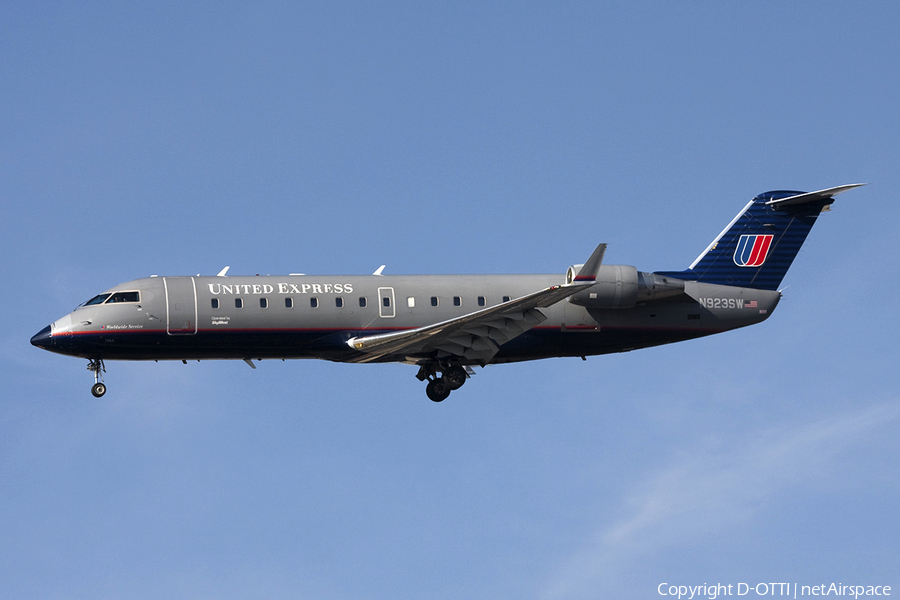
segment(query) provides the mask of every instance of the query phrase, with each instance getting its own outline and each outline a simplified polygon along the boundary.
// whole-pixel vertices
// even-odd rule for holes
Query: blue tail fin
[[[771,191],[756,196],[695,261],[687,270],[679,272],[665,272],[661,274],[681,279],[717,284],[771,290],[777,289],[820,213],[830,206],[835,195],[864,184],[852,184],[809,193],[786,191]]]

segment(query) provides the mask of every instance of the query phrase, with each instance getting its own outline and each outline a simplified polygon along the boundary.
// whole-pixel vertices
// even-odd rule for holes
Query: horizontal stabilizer
[[[773,199],[766,202],[767,205],[774,205],[777,207],[801,204],[829,199],[839,194],[852,189],[866,185],[861,183],[859,184],[850,184],[826,189],[814,192],[810,192],[779,199]]]

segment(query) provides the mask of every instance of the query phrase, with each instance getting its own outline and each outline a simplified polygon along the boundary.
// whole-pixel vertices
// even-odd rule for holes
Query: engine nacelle
[[[676,296],[684,294],[685,282],[682,280],[654,273],[639,272],[638,302],[653,300]]]
[[[594,285],[569,297],[569,301],[574,304],[591,308],[601,308],[612,309],[633,307],[637,303],[639,283],[638,273],[635,267],[623,265],[601,265]],[[582,265],[573,265],[567,270],[566,279],[567,283],[572,283]]]
[[[589,308],[606,309],[621,309],[632,308],[638,303],[684,294],[684,281],[654,273],[638,272],[635,267],[624,265],[602,265],[598,274],[595,285],[569,297],[569,301],[577,305]],[[573,282],[582,265],[573,265],[568,268],[566,275],[566,283]]]

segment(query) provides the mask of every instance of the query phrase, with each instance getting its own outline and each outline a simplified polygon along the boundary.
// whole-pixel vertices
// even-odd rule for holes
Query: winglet
[[[606,243],[600,243],[596,248],[585,264],[583,265],[574,278],[574,282],[578,283],[591,282],[595,281],[600,269],[607,245]]]

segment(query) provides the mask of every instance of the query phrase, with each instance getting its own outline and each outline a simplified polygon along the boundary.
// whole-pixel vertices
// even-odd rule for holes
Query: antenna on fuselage
[[[381,276],[384,269],[385,269],[386,265],[381,265],[372,275]]]
[[[230,268],[230,266],[226,266],[216,275],[219,277],[225,277],[227,272]]]

